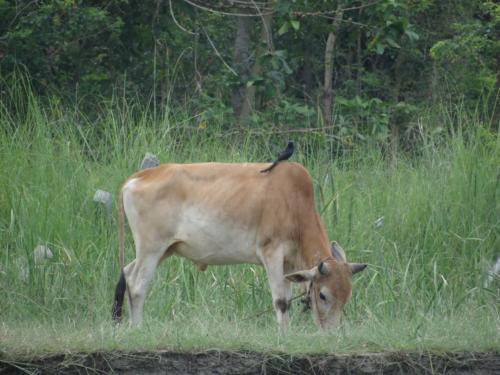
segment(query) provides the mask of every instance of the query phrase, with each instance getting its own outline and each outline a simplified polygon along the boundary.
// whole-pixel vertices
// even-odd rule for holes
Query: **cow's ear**
[[[343,262],[347,262],[345,252],[341,246],[335,241],[332,241],[331,244],[331,253],[334,258],[338,261]]]
[[[313,269],[307,270],[298,271],[293,273],[288,274],[284,276],[289,281],[298,283],[312,280],[316,275],[318,271],[317,267],[314,267]]]
[[[367,266],[367,264],[355,263],[349,263],[350,268],[353,275],[364,270]]]

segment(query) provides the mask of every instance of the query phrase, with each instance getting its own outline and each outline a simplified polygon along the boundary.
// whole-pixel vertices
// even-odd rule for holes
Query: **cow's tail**
[[[112,316],[113,320],[117,322],[121,320],[122,310],[125,292],[126,290],[126,282],[124,272],[124,253],[125,221],[125,217],[123,199],[123,194],[121,190],[120,190],[118,202],[118,207],[119,211],[118,215],[118,219],[119,251],[119,261],[121,273],[120,278],[116,287],[115,292],[115,296],[113,305],[112,310]]]
[[[124,264],[124,252],[125,222],[125,218],[123,198],[123,191],[120,189],[118,206],[119,206],[118,222],[119,246],[119,262],[120,268],[123,274]]]

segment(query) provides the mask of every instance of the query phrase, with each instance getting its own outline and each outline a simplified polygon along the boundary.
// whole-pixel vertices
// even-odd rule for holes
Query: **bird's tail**
[[[277,158],[269,167],[264,169],[259,172],[263,173],[270,172],[278,163],[282,161],[287,160],[293,155],[294,151],[294,145],[292,141],[289,141],[287,147],[281,152],[280,153]]]
[[[274,161],[270,166],[260,171],[262,173],[266,173],[271,171],[279,162],[280,161]]]

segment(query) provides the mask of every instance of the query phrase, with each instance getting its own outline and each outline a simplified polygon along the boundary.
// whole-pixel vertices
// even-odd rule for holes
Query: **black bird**
[[[260,171],[262,173],[270,172],[278,163],[282,161],[287,160],[293,155],[294,149],[294,145],[292,141],[290,141],[285,149],[279,154],[277,159],[272,163],[272,165],[265,169]]]

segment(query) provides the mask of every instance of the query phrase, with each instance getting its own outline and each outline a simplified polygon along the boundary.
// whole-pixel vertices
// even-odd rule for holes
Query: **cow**
[[[127,290],[131,325],[138,325],[142,320],[145,297],[156,269],[163,260],[174,255],[189,259],[196,264],[199,270],[205,270],[208,265],[223,265],[244,263],[262,265],[266,270],[278,323],[285,331],[288,326],[292,283],[299,283],[306,292],[316,325],[322,330],[338,324],[343,307],[351,296],[351,275],[363,270],[367,265],[347,262],[344,250],[335,242],[329,243],[325,228],[315,207],[312,179],[304,166],[294,162],[283,162],[268,173],[260,173],[266,165],[262,163],[221,163],[165,164],[135,173],[121,187],[119,199],[119,254],[121,273],[116,289],[112,313],[113,319],[120,322],[124,297]],[[136,248],[135,260],[124,267],[124,218],[126,214]]]

